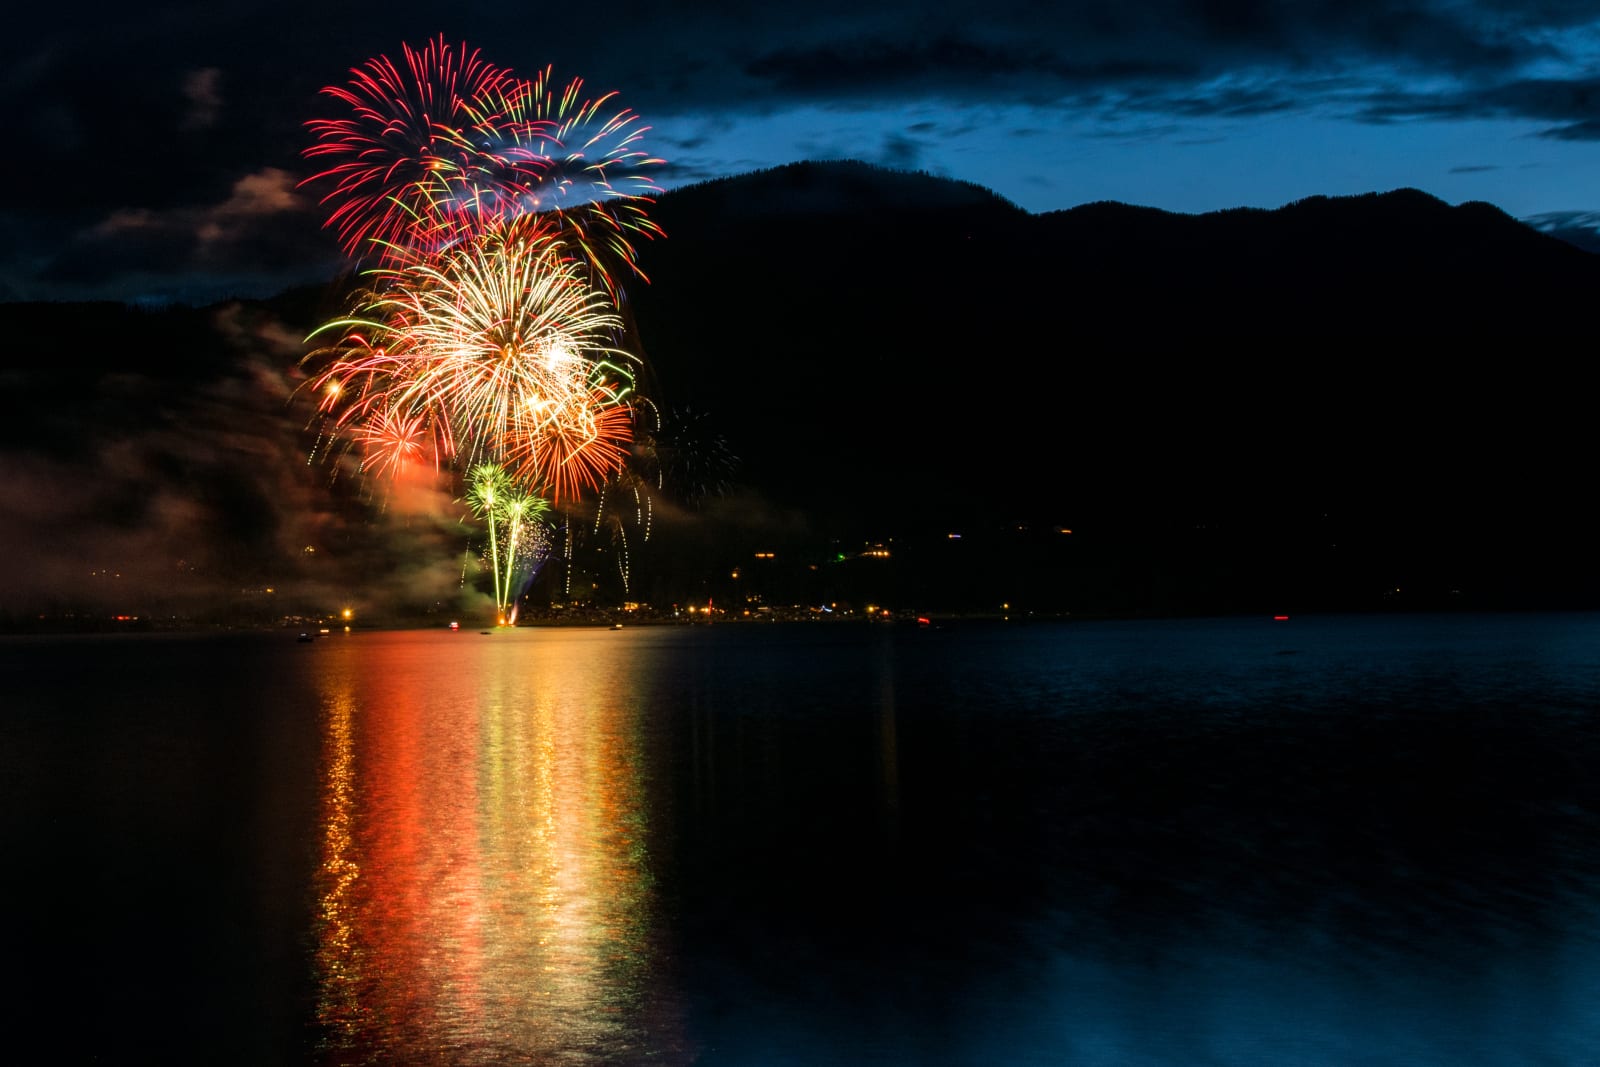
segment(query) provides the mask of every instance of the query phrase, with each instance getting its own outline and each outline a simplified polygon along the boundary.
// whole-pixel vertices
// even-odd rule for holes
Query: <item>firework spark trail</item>
[[[549,509],[549,502],[519,489],[513,477],[501,466],[491,463],[476,465],[469,473],[465,503],[490,526],[489,553],[497,613],[503,625],[515,622],[515,603],[549,555],[551,544],[549,526],[542,520]]]

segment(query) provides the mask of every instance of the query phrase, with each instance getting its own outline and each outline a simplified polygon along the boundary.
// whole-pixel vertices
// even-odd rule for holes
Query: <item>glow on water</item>
[[[335,634],[302,644],[292,634],[0,639],[0,829],[10,865],[8,956],[29,979],[7,998],[28,1062],[812,1065],[971,1067],[994,1064],[1472,1067],[1597,1063],[1600,1021],[1600,614],[910,625],[768,625],[545,630]]]
[[[461,667],[478,672],[478,685],[448,689],[454,699],[438,701],[424,676],[439,660],[415,657],[417,635],[392,635],[328,650],[322,784],[323,852],[317,889],[317,1013],[331,1058],[366,1061],[375,1051],[405,1060],[449,1054],[461,1062],[492,1062],[583,1051],[606,1060],[642,1055],[644,1042],[672,1062],[671,997],[649,985],[657,968],[653,888],[645,851],[636,703],[568,639],[553,645],[526,632],[457,636],[467,646]]]

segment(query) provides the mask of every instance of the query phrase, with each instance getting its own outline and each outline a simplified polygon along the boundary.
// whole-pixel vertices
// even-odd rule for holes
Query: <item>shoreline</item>
[[[933,628],[951,624],[1140,621],[1259,618],[1264,621],[1282,623],[1301,618],[1359,615],[1378,616],[1582,614],[1600,610],[1593,606],[1472,607],[1391,607],[1361,610],[1314,610],[1286,613],[1263,611],[1202,612],[1078,612],[1062,611],[964,612],[956,611],[898,612],[870,615],[863,612],[789,608],[761,614],[665,615],[602,609],[526,619],[504,628],[459,617],[459,632],[492,632],[502,629],[625,629],[671,627],[810,625],[864,625]],[[365,620],[358,624],[321,626],[304,623],[232,623],[186,619],[165,620],[65,617],[24,623],[0,622],[0,637],[40,637],[170,635],[280,634],[296,639],[307,632],[317,639],[377,632],[450,630],[450,620],[408,618]]]

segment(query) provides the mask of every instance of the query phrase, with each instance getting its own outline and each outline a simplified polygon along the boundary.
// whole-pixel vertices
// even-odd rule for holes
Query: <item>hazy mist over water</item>
[[[0,639],[0,823],[8,859],[6,955],[20,976],[5,1009],[27,1059],[68,1062],[691,1064],[1585,1064],[1600,1056],[1600,728],[1600,615],[1531,614],[951,625],[943,629],[852,624],[352,633],[299,645],[292,634]]]

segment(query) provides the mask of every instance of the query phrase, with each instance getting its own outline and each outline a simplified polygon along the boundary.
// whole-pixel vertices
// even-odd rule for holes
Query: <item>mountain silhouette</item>
[[[1106,202],[1035,216],[973,186],[850,163],[807,163],[667,194],[654,212],[670,236],[641,250],[651,284],[637,289],[633,311],[662,396],[716,413],[752,481],[794,506],[832,514],[847,540],[901,529],[1021,525],[1099,530],[1117,541],[1223,539],[1261,552],[1263,543],[1377,545],[1397,576],[1427,571],[1429,585],[1450,589],[1481,552],[1524,554],[1528,570],[1500,585],[1552,588],[1574,576],[1550,572],[1530,541],[1577,550],[1575,496],[1588,416],[1571,358],[1585,344],[1582,311],[1600,288],[1600,258],[1527,227],[1486,203],[1451,206],[1416,190],[1300,201],[1276,210],[1240,209],[1193,216]]]
[[[651,211],[668,237],[640,243],[640,265],[650,282],[630,287],[627,307],[647,369],[640,388],[667,412],[692,411],[701,440],[717,439],[739,458],[737,495],[698,526],[681,564],[719,573],[754,548],[780,546],[793,557],[895,542],[894,596],[988,605],[1002,588],[1025,590],[1038,605],[1088,610],[1192,611],[1420,604],[1544,605],[1600,603],[1587,532],[1590,405],[1577,359],[1588,347],[1586,311],[1600,284],[1600,258],[1518,222],[1487,203],[1448,204],[1417,190],[1306,199],[1275,210],[1239,209],[1190,216],[1105,201],[1036,216],[975,185],[849,162],[801,163],[666,192]],[[217,308],[137,311],[112,305],[2,305],[0,315],[17,357],[6,366],[2,447],[83,463],[180,392],[231,374],[214,331]],[[308,288],[249,306],[252,321],[276,316],[302,337],[337,305],[332,293]]]

